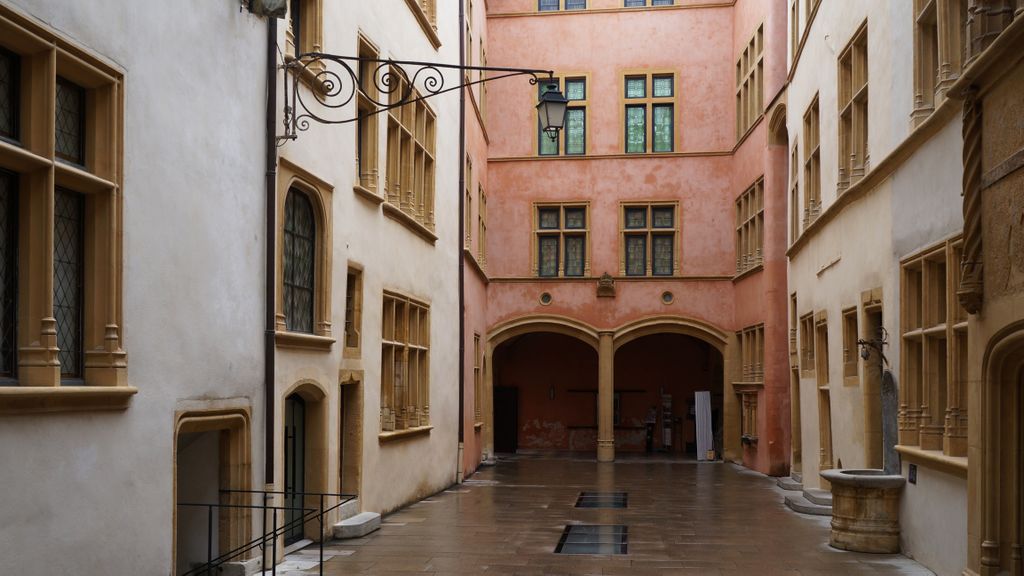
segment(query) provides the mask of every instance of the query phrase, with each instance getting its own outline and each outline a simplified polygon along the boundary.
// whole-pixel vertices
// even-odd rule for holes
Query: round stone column
[[[613,332],[600,332],[599,336],[598,357],[599,364],[598,383],[598,427],[597,458],[599,462],[614,462],[614,363]]]

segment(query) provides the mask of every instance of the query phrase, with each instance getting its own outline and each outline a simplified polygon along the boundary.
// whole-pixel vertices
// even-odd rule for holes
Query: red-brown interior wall
[[[494,353],[494,386],[518,388],[518,449],[590,451],[596,450],[597,428],[597,353],[589,345],[568,336],[549,333],[524,335],[501,346]],[[672,394],[673,452],[682,452],[688,444],[695,443],[695,422],[690,413],[695,391],[711,389],[714,415],[721,416],[721,356],[714,348],[699,340],[681,335],[666,334],[645,337],[622,346],[615,356],[615,388],[619,395],[619,417],[615,433],[617,451],[644,451],[646,446],[646,417],[651,407],[655,407],[658,415],[655,431],[654,449],[662,449],[661,393]],[[503,406],[495,405],[495,411],[503,410]]]
[[[721,356],[713,347],[695,338],[674,334],[660,334],[642,338],[625,344],[617,351],[614,364],[615,388],[620,398],[620,414],[616,429],[616,451],[642,451],[646,449],[646,416],[653,406],[657,415],[653,446],[655,450],[664,449],[663,432],[665,421],[662,406],[662,394],[671,395],[671,453],[693,452],[696,439],[695,418],[691,412],[696,391],[711,390],[713,417],[721,417],[722,395],[721,377],[722,367]],[[713,427],[720,427],[719,421],[713,421]]]

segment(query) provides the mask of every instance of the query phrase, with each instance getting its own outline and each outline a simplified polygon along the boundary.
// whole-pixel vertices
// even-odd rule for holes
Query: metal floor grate
[[[581,492],[575,504],[575,508],[627,508],[628,500],[628,492]]]
[[[627,535],[628,527],[624,525],[584,525],[577,524],[566,526],[554,552],[558,554],[573,554],[614,555],[627,553]]]

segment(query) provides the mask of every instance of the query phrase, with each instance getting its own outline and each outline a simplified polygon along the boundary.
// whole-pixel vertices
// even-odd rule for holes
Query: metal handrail
[[[181,576],[190,576],[211,575],[213,569],[258,547],[261,551],[262,571],[266,569],[267,538],[271,539],[271,573],[276,576],[276,564],[277,538],[297,526],[303,526],[314,519],[319,522],[319,575],[323,576],[324,517],[357,497],[357,495],[325,492],[223,489],[219,493],[226,494],[239,494],[262,495],[264,503],[259,505],[198,503],[179,503],[178,506],[207,507],[207,563],[196,567],[186,572]],[[215,558],[212,557],[212,528],[214,508],[258,509],[262,511],[262,535],[246,543]],[[272,495],[319,497],[319,508],[314,508],[279,506],[270,506],[266,504]],[[302,510],[302,515],[278,527],[277,512],[283,510]],[[338,503],[325,508],[324,501],[326,497],[335,497],[339,499]],[[272,529],[268,534],[267,527],[267,511],[272,511]]]

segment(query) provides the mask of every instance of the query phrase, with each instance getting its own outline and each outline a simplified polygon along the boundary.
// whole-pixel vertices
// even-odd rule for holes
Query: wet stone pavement
[[[329,542],[324,574],[410,575],[417,574],[584,575],[889,575],[928,575],[932,573],[905,556],[860,554],[834,550],[827,545],[829,519],[796,514],[784,506],[782,493],[772,479],[731,464],[662,460],[628,460],[603,465],[587,459],[517,456],[482,469],[464,483],[385,517],[381,530],[360,539]],[[622,525],[627,529],[583,530],[569,540],[585,545],[568,548],[583,551],[592,540],[603,550],[622,550],[613,540],[625,533],[625,554],[555,554],[569,524]],[[627,508],[575,507],[582,492],[627,492]],[[315,558],[315,545],[289,558]],[[316,574],[316,569],[287,574]]]

